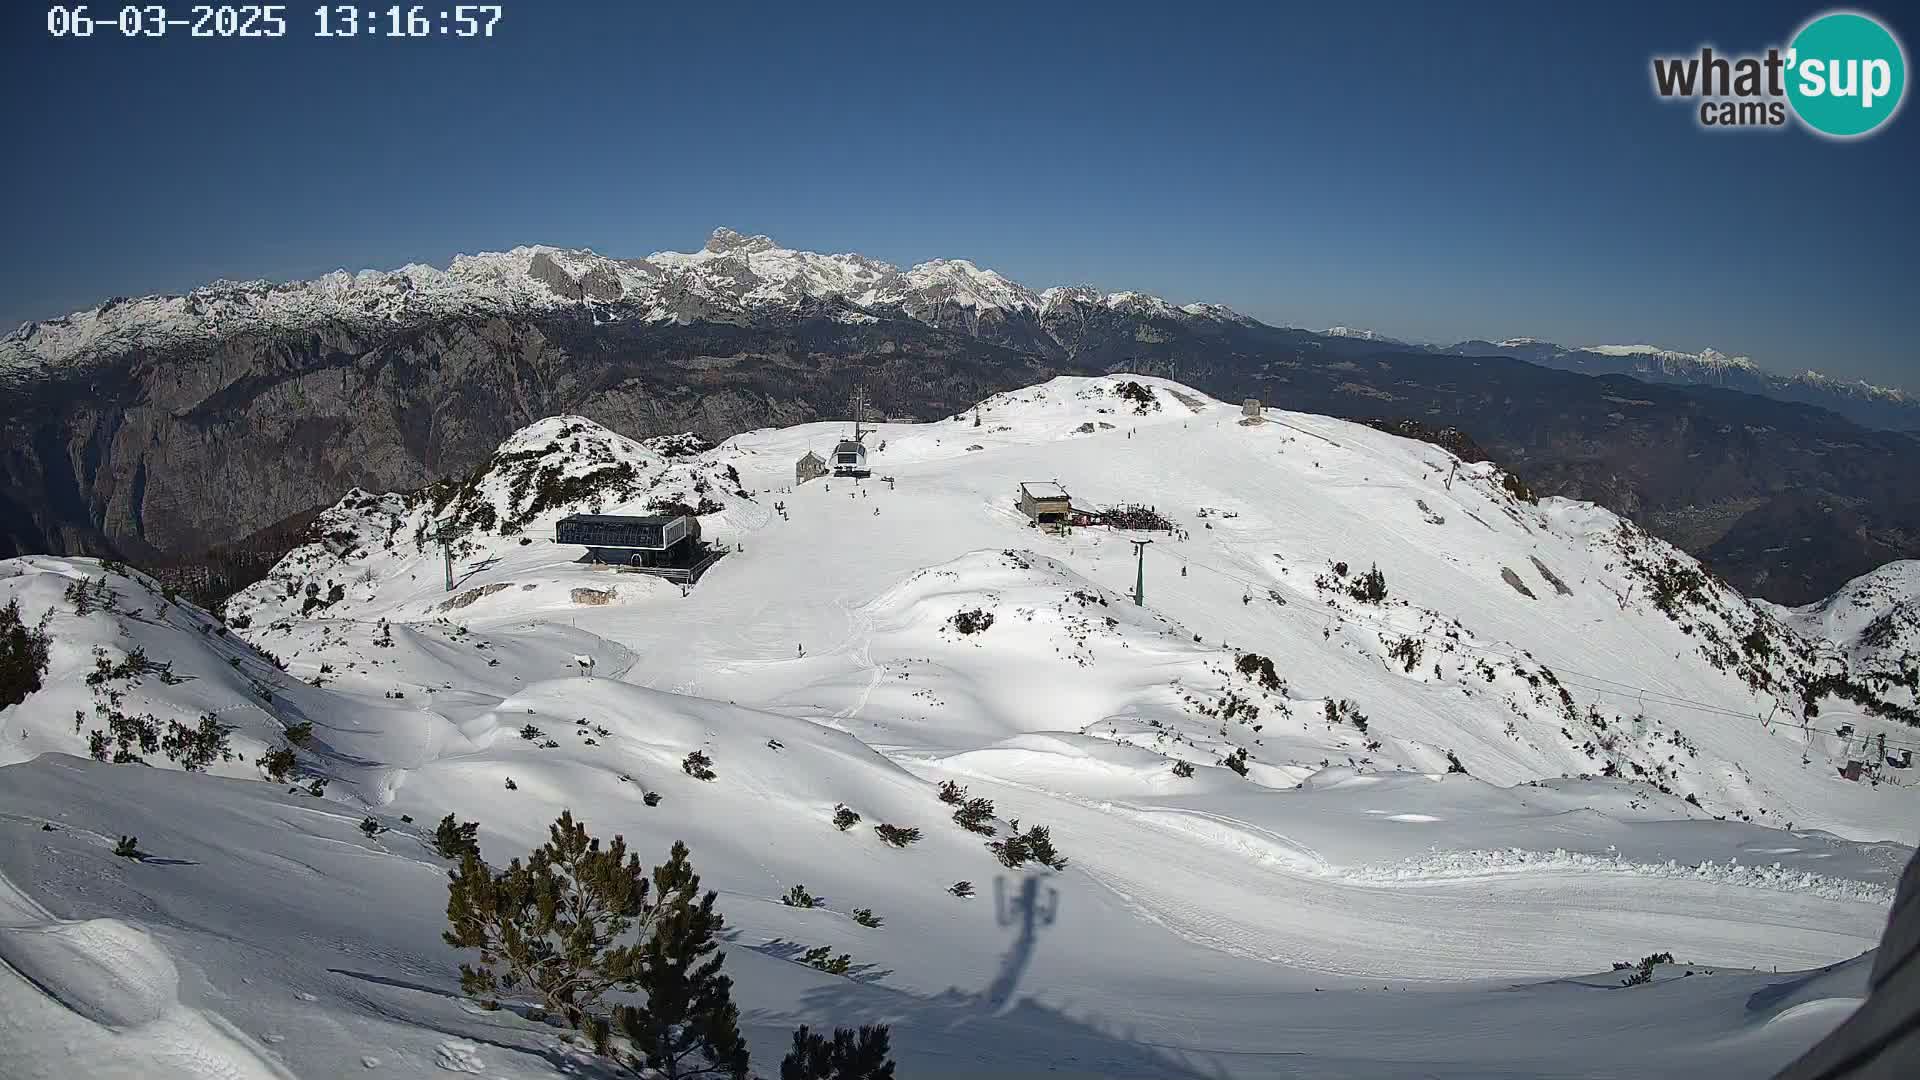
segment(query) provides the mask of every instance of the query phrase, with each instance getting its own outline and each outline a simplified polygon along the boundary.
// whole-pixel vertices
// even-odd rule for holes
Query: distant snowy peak
[[[614,259],[586,249],[533,246],[454,257],[445,269],[415,263],[390,271],[337,272],[293,283],[216,281],[182,296],[119,298],[63,318],[25,325],[0,340],[0,374],[24,375],[43,366],[81,362],[134,348],[164,348],[248,332],[300,333],[336,325],[403,324],[466,314],[528,313],[572,306],[590,309],[595,319],[686,323],[825,302],[842,306],[842,317],[859,322],[890,311],[940,327],[960,320],[976,326],[981,316],[1036,317],[1077,302],[1137,317],[1253,323],[1230,309],[1205,303],[1179,307],[1145,293],[1068,288],[1039,292],[964,259],[936,259],[905,269],[854,253],[825,254],[785,248],[766,235],[747,235],[722,227],[696,252],[657,251],[643,259]]]
[[[1920,707],[1920,560],[1894,561],[1850,581],[1826,601],[1783,612],[1787,622],[1810,640],[1819,641],[1845,655],[1857,677],[1879,695],[1910,708]]]
[[[1387,336],[1370,329],[1341,326],[1332,326],[1321,332],[1324,336],[1345,338],[1394,344],[1407,344],[1403,340]]]
[[[1833,378],[1815,370],[1808,370],[1790,377],[1789,381],[1849,396],[1897,402],[1913,401],[1913,396],[1901,389],[1875,385],[1862,380],[1845,380]]]
[[[1041,302],[1039,295],[991,270],[981,268],[966,260],[935,259],[912,267],[888,288],[876,293],[869,302],[902,304],[912,314],[917,306],[946,303],[977,311],[996,309],[1003,312],[1033,313],[1038,310]]]
[[[1748,356],[1728,354],[1709,347],[1694,353],[1650,344],[1611,344],[1571,347],[1530,336],[1517,336],[1498,341],[1471,340],[1440,348],[1441,352],[1459,355],[1479,355],[1491,351],[1505,351],[1515,358],[1563,370],[1585,373],[1614,372],[1645,379],[1726,386],[1786,401],[1819,404],[1865,426],[1904,430],[1920,427],[1920,417],[1911,413],[1920,400],[1900,389],[1879,386],[1860,380],[1839,380],[1811,370],[1790,376],[1770,372]]]
[[[1709,347],[1696,354],[1644,344],[1631,345],[1597,345],[1585,347],[1583,351],[1612,356],[1643,356],[1666,364],[1692,365],[1701,367],[1758,370],[1750,357],[1725,354]]]

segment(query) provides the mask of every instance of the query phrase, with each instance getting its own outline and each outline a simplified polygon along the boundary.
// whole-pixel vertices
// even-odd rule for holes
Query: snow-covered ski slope
[[[796,1022],[892,1021],[903,1076],[1760,1076],[1810,1044],[1849,1011],[1920,820],[1920,790],[1890,766],[1877,784],[1838,776],[1872,736],[1920,744],[1920,730],[1828,691],[1853,677],[1846,652],[1801,633],[1809,617],[1747,603],[1670,548],[1587,504],[1519,498],[1496,469],[1357,425],[1269,409],[1258,422],[1172,382],[1120,376],[1053,380],[936,424],[882,424],[868,436],[874,477],[793,483],[794,460],[847,434],[840,423],[744,434],[710,450],[679,439],[637,443],[568,416],[529,426],[474,480],[417,496],[350,494],[268,578],[228,603],[226,637],[186,606],[155,607],[140,579],[113,574],[119,610],[74,617],[60,601],[73,577],[104,573],[88,560],[16,559],[0,590],[31,615],[52,606],[59,646],[44,690],[0,715],[0,874],[11,883],[0,954],[0,1060],[29,1062],[24,1075],[71,1075],[57,1047],[82,1036],[102,1048],[96,1075],[433,1075],[438,1069],[546,1077],[578,1060],[557,1031],[459,1002],[455,954],[440,943],[445,867],[417,838],[447,812],[477,822],[490,860],[525,852],[563,807],[654,858],[683,838],[732,925],[728,962],[763,1072]],[[693,588],[582,564],[551,527],[567,511],[640,512],[652,504],[700,508],[704,537],[736,547]],[[89,709],[112,690],[122,712],[245,718],[215,776],[87,762]],[[1039,533],[1014,506],[1019,482],[1062,484],[1078,506],[1152,505],[1181,531]],[[997,832],[1044,823],[1069,863],[1059,873],[1004,869],[936,794],[948,779],[994,801]],[[191,679],[86,682],[97,643],[116,665],[135,644]],[[258,783],[253,758],[302,720],[315,725],[288,784]],[[181,975],[122,986],[87,975],[109,948]],[[1681,960],[1649,987],[1621,988],[1609,965],[1661,950]],[[851,979],[795,962],[820,944],[853,956]],[[196,1046],[205,1067],[139,1055],[145,1042]],[[880,823],[921,829],[919,842],[894,849],[872,831]],[[1144,607],[1134,604],[1135,540],[1146,538]],[[826,899],[813,910],[778,903],[795,883]],[[138,834],[144,863],[110,855],[120,833]],[[692,750],[712,757],[712,782],[681,770]],[[455,548],[455,589],[445,591],[439,536]],[[1380,602],[1355,583],[1373,566],[1385,577]],[[354,827],[367,813],[392,830],[369,838]]]

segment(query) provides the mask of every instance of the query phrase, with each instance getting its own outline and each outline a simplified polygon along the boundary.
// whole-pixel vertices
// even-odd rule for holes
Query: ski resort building
[[[672,580],[690,586],[730,549],[703,543],[698,518],[686,512],[638,516],[577,514],[561,518],[555,525],[555,542],[587,546],[585,561]]]
[[[795,471],[796,485],[803,484],[808,481],[825,475],[829,472],[826,461],[816,453],[810,450],[796,462]]]
[[[842,439],[836,446],[833,452],[833,475],[864,477],[869,475],[867,460],[867,450],[862,441],[855,439]]]
[[[667,514],[640,516],[573,514],[556,522],[555,540],[559,543],[585,545],[591,561],[620,565],[643,566],[666,565],[687,554],[698,540],[698,523],[690,516]]]
[[[1247,418],[1260,418],[1262,414],[1262,404],[1258,398],[1245,398],[1242,405],[1243,416]]]
[[[1071,523],[1073,512],[1070,495],[1062,486],[1055,482],[1022,482],[1019,488],[1018,507],[1035,523],[1042,526],[1063,526]]]

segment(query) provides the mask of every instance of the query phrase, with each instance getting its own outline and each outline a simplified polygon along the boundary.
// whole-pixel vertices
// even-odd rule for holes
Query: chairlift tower
[[[1136,606],[1144,606],[1144,550],[1145,546],[1152,543],[1152,539],[1136,539],[1128,541],[1136,547],[1137,568],[1136,585],[1134,596]]]
[[[443,524],[436,522],[435,528],[429,538],[437,544],[442,556],[444,572],[444,591],[451,593],[455,583],[453,566],[454,560],[452,549],[452,540],[456,538],[448,535]]]
[[[868,404],[867,397],[864,385],[859,385],[852,389],[849,400],[849,410],[854,423],[854,441],[859,442],[864,438],[863,424],[864,414]]]

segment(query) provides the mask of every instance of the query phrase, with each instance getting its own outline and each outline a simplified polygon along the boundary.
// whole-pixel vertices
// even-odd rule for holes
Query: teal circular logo
[[[1817,17],[1804,26],[1791,42],[1788,54],[1787,96],[1797,116],[1810,128],[1829,137],[1847,138],[1868,134],[1889,120],[1900,107],[1905,85],[1905,58],[1900,43],[1884,25],[1869,16],[1852,12],[1834,12]]]

